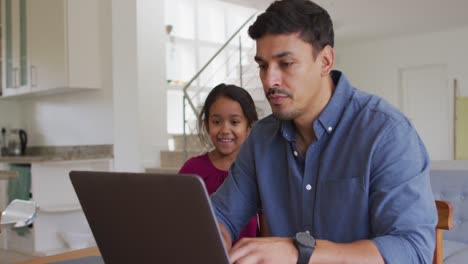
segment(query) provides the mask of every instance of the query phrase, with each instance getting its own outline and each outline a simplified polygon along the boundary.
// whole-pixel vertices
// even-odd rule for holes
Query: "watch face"
[[[310,235],[304,232],[301,232],[296,234],[296,240],[303,245],[309,247],[315,247],[315,239]]]

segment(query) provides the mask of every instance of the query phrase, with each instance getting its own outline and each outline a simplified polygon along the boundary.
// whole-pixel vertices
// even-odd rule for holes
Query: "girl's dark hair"
[[[254,24],[249,27],[248,32],[250,37],[255,40],[262,37],[266,34],[284,34],[299,33],[300,38],[306,42],[312,45],[314,52],[314,58],[326,45],[334,46],[334,34],[332,21],[327,11],[320,6],[308,0],[283,0],[273,2],[266,10],[265,12],[258,16]]]
[[[208,122],[210,114],[210,109],[211,107],[219,97],[226,97],[239,103],[244,115],[247,119],[248,125],[251,128],[258,119],[258,117],[254,101],[248,92],[244,89],[235,85],[229,85],[222,83],[211,90],[206,99],[198,119],[198,124],[199,136],[202,141],[203,142],[209,145],[211,145],[207,132],[206,127],[208,126]]]

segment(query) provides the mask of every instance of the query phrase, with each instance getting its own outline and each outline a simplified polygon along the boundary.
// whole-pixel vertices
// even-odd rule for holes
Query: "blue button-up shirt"
[[[362,92],[352,87],[345,75],[335,71],[331,73],[336,86],[330,101],[311,126],[317,138],[308,148],[305,157],[301,155],[295,139],[295,125],[290,121],[280,121],[271,116],[262,119],[254,127],[242,147],[226,181],[211,198],[215,213],[218,219],[227,229],[234,240],[250,218],[260,209],[264,211],[271,236],[291,237],[298,231],[309,231],[315,238],[345,243],[368,238],[375,243],[386,263],[431,263],[435,244],[435,229],[437,215],[429,178],[429,159],[424,145],[410,122],[401,112],[379,97]]]

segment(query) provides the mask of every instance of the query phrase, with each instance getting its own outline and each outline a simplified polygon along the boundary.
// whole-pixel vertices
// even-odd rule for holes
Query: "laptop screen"
[[[202,180],[198,176],[177,174],[158,174],[84,171],[72,171],[69,175],[105,263],[201,263],[212,264],[229,263],[227,254],[213,213],[208,195]]]

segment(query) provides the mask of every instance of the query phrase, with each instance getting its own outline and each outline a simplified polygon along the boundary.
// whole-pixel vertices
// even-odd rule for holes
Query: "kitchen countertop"
[[[26,155],[18,156],[0,156],[0,163],[29,164],[35,162],[43,162],[64,161],[81,160],[104,159],[113,159],[113,145],[82,145],[80,146],[57,146],[49,147],[51,146],[41,147],[27,147]]]

